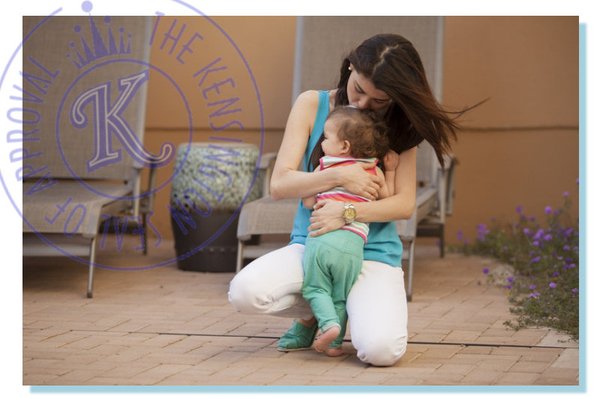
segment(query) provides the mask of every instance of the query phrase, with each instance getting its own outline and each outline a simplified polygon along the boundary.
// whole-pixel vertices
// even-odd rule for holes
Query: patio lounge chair
[[[146,254],[146,217],[152,207],[155,158],[143,148],[143,141],[149,54],[148,40],[152,21],[147,17],[91,17],[28,17],[24,17],[23,76],[23,92],[39,96],[43,100],[27,102],[27,106],[40,116],[31,140],[24,140],[23,153],[30,156],[23,160],[23,256],[68,256],[88,266],[87,297],[92,298],[97,238],[100,225],[116,217],[136,225],[143,239],[143,247]],[[144,167],[150,167],[148,192],[142,194],[141,173]]]
[[[410,39],[421,54],[432,89],[440,98],[441,83],[443,32],[443,19],[439,17],[298,17],[297,22],[296,55],[293,88],[293,98],[306,89],[333,87],[342,55],[331,56],[332,49],[350,51],[357,43],[376,33],[397,32]],[[396,221],[398,233],[405,246],[403,261],[408,267],[406,292],[408,300],[412,300],[412,283],[414,268],[414,248],[419,224],[424,232],[426,227],[440,238],[440,247],[443,248],[443,237],[445,217],[450,209],[446,205],[453,192],[452,177],[455,163],[452,157],[447,157],[445,169],[441,168],[432,148],[426,141],[417,148],[417,192],[416,209],[410,219]],[[241,210],[238,227],[238,253],[237,272],[241,269],[244,259],[257,257],[279,246],[283,246],[286,242],[250,242],[251,237],[290,233],[293,225],[293,218],[298,205],[298,199],[275,201],[266,195],[261,199],[245,204]]]

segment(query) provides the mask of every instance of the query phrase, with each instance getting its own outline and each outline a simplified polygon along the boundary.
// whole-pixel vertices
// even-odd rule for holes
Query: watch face
[[[344,211],[344,212],[343,216],[347,224],[348,223],[353,222],[356,216],[356,209],[354,208],[346,208]]]

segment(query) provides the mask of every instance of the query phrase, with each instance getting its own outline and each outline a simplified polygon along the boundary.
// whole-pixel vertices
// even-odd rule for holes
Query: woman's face
[[[391,103],[391,98],[383,91],[376,88],[370,80],[359,73],[351,66],[352,70],[347,85],[347,92],[349,104],[357,107],[361,109],[370,109],[374,111],[381,111],[386,109]]]

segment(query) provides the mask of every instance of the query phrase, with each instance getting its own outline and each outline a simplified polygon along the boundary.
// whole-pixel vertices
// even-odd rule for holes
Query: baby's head
[[[321,145],[325,155],[334,156],[350,156],[356,158],[375,158],[382,160],[388,150],[388,140],[386,132],[387,127],[379,115],[373,111],[367,110],[363,110],[350,106],[341,106],[335,108],[329,115],[324,126],[324,139]]]

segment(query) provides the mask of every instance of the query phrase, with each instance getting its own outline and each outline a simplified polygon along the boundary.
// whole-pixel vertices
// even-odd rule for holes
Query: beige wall
[[[455,213],[448,221],[448,238],[454,241],[457,230],[462,230],[473,238],[477,223],[487,223],[493,217],[506,221],[514,220],[516,205],[523,205],[527,213],[541,216],[546,205],[556,206],[562,203],[562,192],[577,193],[578,170],[578,17],[453,17],[445,20],[444,103],[452,107],[460,107],[489,97],[487,102],[464,117],[463,122],[466,129],[460,132],[455,151],[460,163],[457,170]]]
[[[189,107],[192,111],[194,127],[191,142],[211,141],[209,137],[220,134],[224,137],[241,139],[245,142],[260,145],[261,139],[259,111],[257,97],[241,57],[223,34],[204,18],[194,17],[163,17],[159,22],[152,48],[151,62],[176,81],[188,98]],[[295,17],[216,17],[212,18],[231,39],[239,49],[250,68],[259,91],[264,117],[264,133],[263,152],[278,150],[291,102],[295,25]],[[179,95],[171,83],[153,70],[150,79],[148,106],[146,120],[146,141],[150,151],[157,151],[163,142],[184,143],[190,140],[187,114]],[[229,70],[207,74],[206,82],[233,79],[236,85],[235,89],[226,84],[222,86],[224,92],[228,89],[232,92],[219,98],[235,96],[240,97],[244,128],[220,132],[210,129],[210,124],[222,126],[228,122],[225,116],[222,120],[211,120],[209,108],[198,85],[200,75],[194,78],[194,73],[219,57],[223,60],[219,65],[226,65]],[[165,239],[172,237],[170,217],[168,210],[170,187],[159,191],[156,196],[155,211],[152,221]],[[190,46],[195,53],[184,52],[179,58],[185,63],[180,62],[177,57],[186,42],[190,40],[195,32],[200,34],[204,40],[194,40]],[[172,166],[158,170],[157,179],[159,185],[168,180],[173,171]],[[183,34],[171,52],[175,40],[165,39],[170,28],[174,37],[183,29]]]
[[[558,205],[564,191],[577,192],[575,181],[578,175],[578,23],[577,17],[447,17],[445,22],[444,77],[444,103],[453,109],[475,103],[487,97],[489,101],[463,118],[465,130],[460,132],[455,151],[460,163],[457,169],[455,211],[448,221],[447,237],[451,242],[459,229],[473,237],[475,225],[495,217],[507,220],[513,216],[515,205],[523,205],[527,211],[540,215],[545,205]],[[216,17],[216,21],[238,46],[252,69],[263,102],[265,129],[264,151],[274,151],[278,149],[291,101],[295,31],[295,17]],[[163,141],[185,142],[187,138],[185,119],[167,82],[153,74],[150,81],[149,102],[147,118],[147,140],[149,147],[156,150]],[[177,27],[186,22],[186,34],[196,29],[206,35],[202,49],[203,60],[218,54],[229,54],[231,61],[231,73],[236,76],[244,76],[243,66],[234,62],[236,54],[217,32],[199,18],[178,18]],[[152,63],[179,76],[193,70],[179,64],[167,44],[160,49],[160,33],[164,34],[174,19],[165,17],[159,26],[152,53]],[[213,132],[208,127],[206,104],[196,99],[193,109],[196,128],[192,141],[206,141]],[[161,191],[157,197],[155,223],[165,238],[171,237],[171,228],[167,209],[169,189]],[[258,144],[260,140],[258,119],[249,116],[243,132],[231,132],[227,134]],[[237,89],[250,98],[253,90],[249,85]],[[171,170],[160,170],[158,182],[166,180]],[[191,79],[188,84],[191,88],[198,83]],[[249,109],[253,106],[249,103],[243,106]]]

